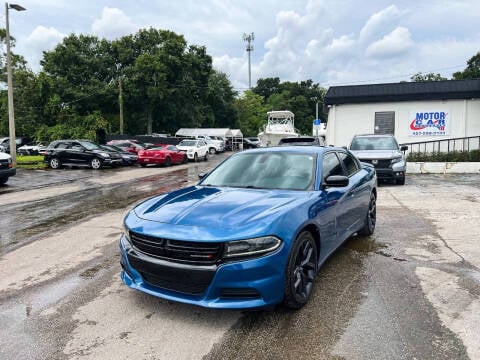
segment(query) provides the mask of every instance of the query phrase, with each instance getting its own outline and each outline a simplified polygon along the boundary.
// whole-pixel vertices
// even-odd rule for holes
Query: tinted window
[[[168,146],[167,149],[171,151],[177,151],[179,150],[175,147],[177,146]]]
[[[393,137],[357,137],[353,139],[349,150],[398,150],[398,145]]]
[[[339,157],[345,168],[347,172],[347,176],[350,176],[358,171],[358,165],[352,155],[345,153],[341,152],[337,154],[339,155]]]
[[[325,179],[330,176],[333,175],[344,175],[343,170],[343,169],[339,160],[335,153],[326,153],[323,159],[322,173],[323,179]]]
[[[61,142],[59,143],[55,146],[53,146],[57,149],[64,149],[68,148],[69,143],[68,145],[68,143]]]

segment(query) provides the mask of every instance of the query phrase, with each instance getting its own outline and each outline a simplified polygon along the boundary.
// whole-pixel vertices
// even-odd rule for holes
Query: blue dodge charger
[[[166,299],[213,308],[243,309],[268,307],[281,303],[288,307],[297,309],[303,306],[311,296],[317,272],[328,257],[348,238],[356,233],[371,235],[375,229],[376,215],[376,173],[372,166],[361,162],[345,149],[330,147],[292,147],[254,149],[235,154],[204,176],[199,184],[148,199],[131,210],[124,219],[124,231],[120,239],[122,280],[129,287]]]

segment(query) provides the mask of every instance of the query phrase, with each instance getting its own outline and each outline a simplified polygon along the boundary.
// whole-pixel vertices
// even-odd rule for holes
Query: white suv
[[[199,135],[195,138],[204,140],[207,144],[208,145],[210,154],[214,154],[216,153],[223,152],[225,146],[224,141],[211,138],[210,136],[204,135]]]
[[[14,176],[16,173],[16,169],[13,163],[10,155],[5,153],[0,152],[0,185],[1,185],[5,184],[8,180],[10,176]]]
[[[204,140],[196,139],[185,139],[180,142],[177,146],[178,149],[185,151],[189,160],[198,161],[198,159],[202,158],[206,161],[208,160],[209,150],[208,146]]]

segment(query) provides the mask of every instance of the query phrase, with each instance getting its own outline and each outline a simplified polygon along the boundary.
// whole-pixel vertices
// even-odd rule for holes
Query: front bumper
[[[212,265],[195,265],[175,263],[151,257],[136,250],[122,233],[120,240],[121,257],[120,261],[122,266],[121,277],[123,282],[129,287],[161,298],[210,308],[239,309],[268,307],[279,303],[283,300],[285,279],[284,275],[287,255],[284,244],[272,254],[258,258]]]
[[[0,178],[10,177],[16,175],[16,168],[10,168],[6,169],[0,169]]]

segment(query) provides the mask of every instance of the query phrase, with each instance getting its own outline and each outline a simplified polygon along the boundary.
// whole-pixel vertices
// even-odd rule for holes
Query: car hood
[[[307,192],[276,190],[243,189],[233,188],[222,188],[195,186],[170,193],[164,196],[152,198],[137,206],[134,210],[137,216],[142,219],[168,224],[201,227],[230,228],[241,225],[245,226],[252,222],[270,222],[273,216],[296,206],[311,195]]]
[[[403,153],[397,150],[367,150],[369,151],[361,150],[350,150],[350,152],[354,154],[357,158],[362,159],[390,159],[404,155],[403,154]]]

